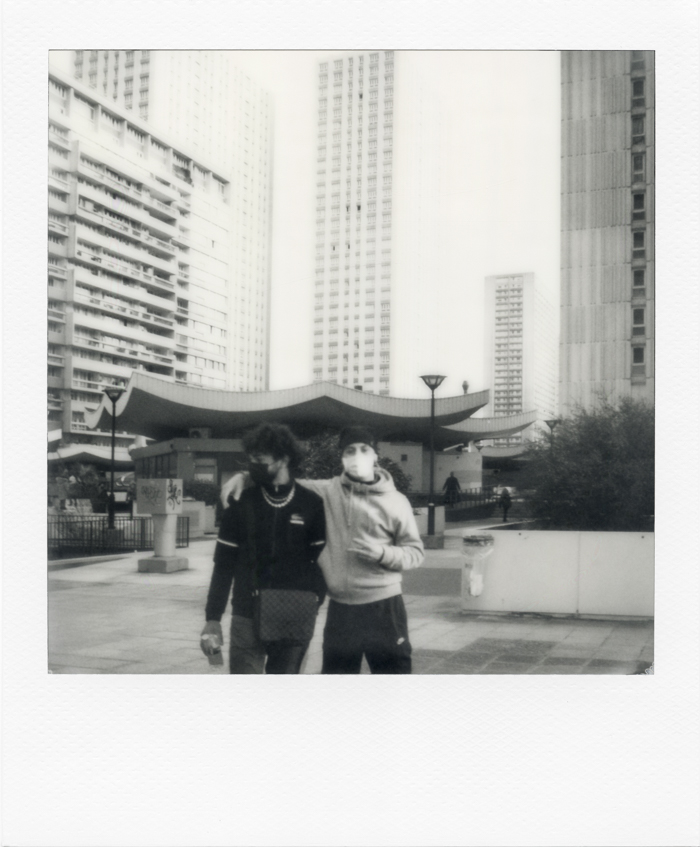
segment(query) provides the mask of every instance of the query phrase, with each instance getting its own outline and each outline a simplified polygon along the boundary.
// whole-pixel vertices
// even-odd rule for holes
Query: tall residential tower
[[[251,179],[251,174],[266,167],[272,132],[270,99],[251,78],[235,65],[235,51],[199,50],[74,50],[65,65],[72,64],[72,75],[114,104],[125,108],[186,148],[195,156],[210,162],[235,179],[236,172],[243,169]],[[248,202],[255,205],[255,184],[240,187],[249,192]]]
[[[614,403],[626,395],[654,402],[654,212],[654,51],[567,51],[562,53],[562,188],[560,400],[562,412],[569,412],[578,404],[590,409],[602,395]]]
[[[535,410],[539,422],[554,418],[557,408],[557,337],[556,312],[550,298],[537,287],[533,273],[495,276],[486,278],[485,311],[485,384],[491,388],[491,399],[484,412],[487,417],[500,417]],[[493,441],[494,445],[512,447],[536,436],[536,425],[521,433]]]
[[[419,319],[410,308],[411,285],[427,282],[426,257],[434,256],[438,221],[432,207],[438,195],[438,157],[430,152],[440,129],[433,105],[422,97],[420,85],[406,55],[396,56],[392,51],[363,51],[333,56],[319,64],[317,82],[318,114],[316,173],[316,254],[313,344],[313,378],[386,395],[402,388],[399,352],[406,343],[418,344]]]
[[[234,177],[164,133],[153,129],[132,112],[66,74],[52,69],[49,78],[49,218],[48,222],[49,344],[48,399],[49,429],[62,429],[64,441],[108,444],[107,433],[86,432],[85,412],[97,407],[106,384],[125,383],[134,370],[144,370],[167,380],[204,387],[244,390],[267,389],[268,378],[270,139],[247,160],[241,155]],[[255,106],[263,109],[264,97]]]

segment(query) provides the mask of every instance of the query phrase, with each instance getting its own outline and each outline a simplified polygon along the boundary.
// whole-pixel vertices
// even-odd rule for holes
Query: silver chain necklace
[[[282,508],[290,503],[295,493],[295,486],[293,483],[289,494],[280,500],[276,500],[268,494],[264,487],[261,488],[265,501],[273,508]]]

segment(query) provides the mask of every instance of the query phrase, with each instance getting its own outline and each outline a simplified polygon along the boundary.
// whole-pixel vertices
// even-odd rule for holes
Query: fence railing
[[[473,506],[479,506],[494,502],[498,499],[491,488],[484,488],[480,489],[471,489],[459,492],[455,492],[452,496],[446,492],[436,492],[433,497],[433,501],[436,506],[444,505],[459,506],[466,508]],[[429,494],[422,492],[409,492],[407,495],[413,507],[424,507],[428,505],[430,501]]]
[[[120,552],[149,550],[154,548],[153,521],[151,517],[115,517],[115,530],[108,530],[108,516],[57,515],[48,517],[48,559],[76,558]],[[176,548],[189,547],[189,516],[177,516]]]
[[[490,487],[484,489],[472,489],[456,493],[451,497],[445,492],[436,492],[432,500],[436,506],[444,506],[445,522],[456,522],[488,518],[492,516],[497,506],[498,497]],[[407,496],[414,509],[424,508],[429,505],[430,499],[428,494],[420,492],[409,492]]]

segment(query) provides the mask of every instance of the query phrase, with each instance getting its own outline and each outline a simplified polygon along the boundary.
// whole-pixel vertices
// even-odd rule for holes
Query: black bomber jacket
[[[239,501],[233,501],[224,512],[214,556],[214,567],[205,612],[207,621],[221,621],[233,582],[232,613],[245,617],[253,617],[253,591],[255,587],[306,590],[316,592],[320,604],[325,597],[326,585],[317,561],[325,543],[325,521],[323,501],[318,495],[298,485],[294,485],[294,494],[289,503],[280,508],[271,505],[265,500],[261,487],[245,489]],[[277,487],[267,486],[266,490],[273,500],[280,500],[290,493],[291,485]]]

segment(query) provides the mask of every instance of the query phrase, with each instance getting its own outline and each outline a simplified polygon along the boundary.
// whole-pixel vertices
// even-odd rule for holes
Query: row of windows
[[[632,259],[635,264],[646,263],[647,234],[645,228],[635,228],[646,221],[648,210],[646,192],[632,188]],[[645,379],[645,345],[638,343],[647,336],[645,307],[632,306],[632,378]],[[632,78],[631,105],[633,111],[632,120],[632,145],[646,144],[646,120],[644,114],[634,114],[634,110],[646,108],[646,79],[642,78]],[[631,157],[632,185],[646,182],[646,153],[633,146]],[[632,294],[645,294],[645,269],[637,267],[633,268]],[[632,71],[644,70],[645,65],[644,51],[632,51],[631,62]]]

